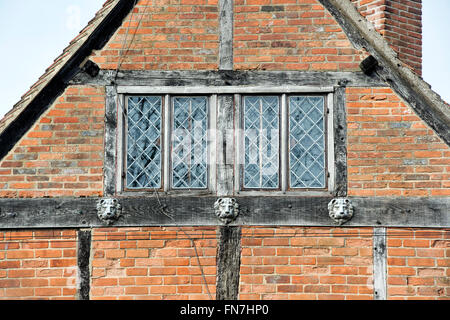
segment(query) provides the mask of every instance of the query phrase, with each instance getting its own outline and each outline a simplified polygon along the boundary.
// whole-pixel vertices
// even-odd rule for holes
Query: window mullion
[[[288,153],[289,155],[288,148],[288,135],[289,127],[288,116],[287,95],[282,93],[281,106],[281,151],[280,168],[281,172],[280,176],[281,184],[281,191],[286,192],[288,188]]]
[[[241,110],[241,94],[234,94],[235,110],[235,122],[234,126],[235,130],[235,154],[234,175],[235,179],[234,184],[234,189],[235,193],[239,194],[241,187],[241,177],[243,174],[244,153],[243,143],[245,138],[244,133],[242,117],[244,116]]]
[[[209,113],[210,114],[209,121],[210,125],[209,126],[209,131],[207,139],[208,143],[207,142],[209,153],[208,165],[209,179],[209,188],[212,192],[217,190],[216,181],[217,183],[216,173],[217,175],[217,95],[213,94],[210,98]]]
[[[164,143],[164,149],[163,151],[164,159],[163,163],[164,191],[168,191],[170,188],[170,154],[171,146],[170,148],[171,130],[171,116],[172,112],[170,112],[171,105],[170,101],[171,97],[168,94],[164,96],[164,127],[163,131]]]
[[[128,101],[124,95],[119,95],[117,100],[118,104],[118,122],[117,126],[118,130],[118,139],[117,146],[124,146],[122,149],[117,151],[117,167],[119,171],[118,174],[119,178],[117,180],[116,190],[122,191],[125,185],[127,168],[126,167],[127,145],[127,132],[128,122],[126,116],[126,111],[128,107]]]
[[[263,103],[261,99],[259,102],[260,111],[259,126],[259,132],[258,136],[259,142],[258,140],[259,150],[259,186],[261,187],[263,184],[263,178],[262,180],[263,172],[263,145],[262,141],[263,133],[263,122],[262,118],[263,112],[263,107],[262,105]]]

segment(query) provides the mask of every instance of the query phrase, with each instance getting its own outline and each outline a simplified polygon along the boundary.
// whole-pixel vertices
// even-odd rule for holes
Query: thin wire
[[[179,226],[178,230],[184,233],[189,239],[194,250],[199,268],[203,279],[204,285],[206,288],[207,293],[210,299],[211,300],[212,300],[212,296],[210,292],[209,288],[200,259],[194,239],[184,230],[180,227]],[[176,220],[167,212],[167,205],[162,206],[158,192],[155,187],[153,188],[157,198],[160,207],[159,208],[161,213],[168,217],[173,221]]]
[[[183,232],[189,239],[194,249],[194,253],[195,252],[198,264],[203,280],[205,286],[207,291],[208,297],[209,295],[210,300],[212,300],[212,296],[210,292],[209,287],[207,283],[206,277],[204,273],[203,267],[201,264],[198,252],[194,241],[185,231],[180,228],[179,230]]]
[[[139,0],[134,0],[133,8],[132,12],[130,16],[129,25],[128,25],[126,34],[120,52],[118,64],[115,72],[114,81],[113,79],[114,83],[115,83],[121,64],[122,66],[123,61],[122,61],[124,53],[124,48],[126,44],[126,42],[128,38],[130,28],[133,20],[134,10],[138,1]],[[128,52],[134,39],[134,36],[126,49],[126,52]],[[135,34],[138,27],[138,25],[137,24],[134,34]]]

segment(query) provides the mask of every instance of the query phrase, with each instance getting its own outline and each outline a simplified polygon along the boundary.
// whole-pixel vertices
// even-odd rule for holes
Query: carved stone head
[[[100,220],[101,220],[108,223],[108,224],[112,224],[114,221],[118,219],[121,213],[121,206],[118,200],[113,198],[104,198],[106,199],[102,199],[97,202],[97,214]]]
[[[350,200],[346,198],[336,198],[332,200],[331,200],[329,204],[328,203],[329,216],[340,225],[342,225],[353,217],[354,208]]]
[[[215,202],[214,206],[215,212],[218,218],[222,221],[227,224],[235,220],[237,217],[239,213],[239,206],[235,198],[220,198]]]

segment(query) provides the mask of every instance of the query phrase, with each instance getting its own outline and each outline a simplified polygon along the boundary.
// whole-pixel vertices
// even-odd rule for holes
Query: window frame
[[[244,148],[242,124],[244,108],[242,97],[249,93],[235,94],[235,130],[237,131],[236,142],[235,163],[239,167],[236,171],[234,186],[234,193],[243,196],[319,196],[330,195],[335,191],[334,138],[334,115],[333,111],[334,89],[329,87],[290,87],[283,92],[273,93],[280,95],[280,125],[279,166],[280,188],[276,189],[243,189],[243,169],[241,168],[243,164]],[[324,126],[326,131],[324,135],[325,139],[325,162],[326,188],[321,189],[309,188],[289,188],[289,118],[288,97],[297,95],[300,96],[324,96]],[[268,91],[258,92],[252,91],[253,94],[270,95]],[[236,130],[237,127],[242,130]]]
[[[118,104],[117,113],[117,156],[116,193],[122,195],[129,195],[142,196],[155,193],[155,189],[126,189],[126,163],[127,115],[123,110],[126,106],[128,96],[161,96],[163,100],[162,147],[162,165],[161,182],[162,188],[156,191],[161,191],[170,196],[188,196],[217,195],[217,162],[216,155],[220,148],[217,144],[217,137],[212,136],[217,127],[218,104],[218,95],[233,95],[234,103],[234,131],[233,135],[234,151],[233,159],[234,177],[234,187],[230,192],[238,196],[328,196],[335,191],[334,120],[333,109],[335,87],[297,86],[285,85],[287,86],[219,86],[201,87],[197,86],[185,87],[178,87],[162,86],[158,87],[140,86],[117,86],[117,93]],[[243,104],[242,99],[244,95],[259,95],[276,95],[280,97],[280,124],[279,167],[280,187],[276,189],[243,189],[241,184],[242,172],[241,167],[242,161],[241,157],[244,143],[242,125]],[[209,147],[208,156],[208,189],[173,189],[166,183],[171,181],[170,175],[171,157],[171,135],[173,114],[171,103],[173,96],[208,96],[208,116],[207,143]],[[289,189],[289,148],[288,144],[289,132],[288,96],[303,96],[315,96],[319,95],[324,97],[325,159],[326,189]]]
[[[116,187],[117,193],[124,195],[145,195],[152,194],[156,192],[164,192],[168,194],[189,195],[209,195],[215,193],[216,175],[215,166],[210,165],[215,158],[215,145],[210,143],[210,131],[213,126],[215,127],[216,118],[215,107],[216,103],[214,95],[188,94],[182,94],[138,93],[118,93],[119,102],[118,113],[118,123],[117,164]],[[207,122],[208,126],[207,131],[207,144],[208,148],[207,155],[207,188],[179,189],[172,188],[172,175],[170,174],[172,167],[172,145],[171,141],[173,122],[173,97],[184,97],[187,96],[194,97],[205,96],[207,99]],[[128,126],[127,122],[128,104],[128,96],[161,96],[162,100],[161,151],[161,188],[145,188],[131,189],[126,187],[127,153],[127,136]]]

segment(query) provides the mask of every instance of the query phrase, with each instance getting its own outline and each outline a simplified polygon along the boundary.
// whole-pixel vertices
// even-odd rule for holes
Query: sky
[[[0,118],[12,108],[45,71],[62,52],[69,43],[87,24],[102,6],[105,0],[28,0],[22,1],[0,0],[0,60],[2,64],[0,82]],[[423,6],[423,77],[444,100],[450,103],[450,37],[448,33],[450,29],[450,20],[447,15],[450,10],[450,0],[422,0]]]

